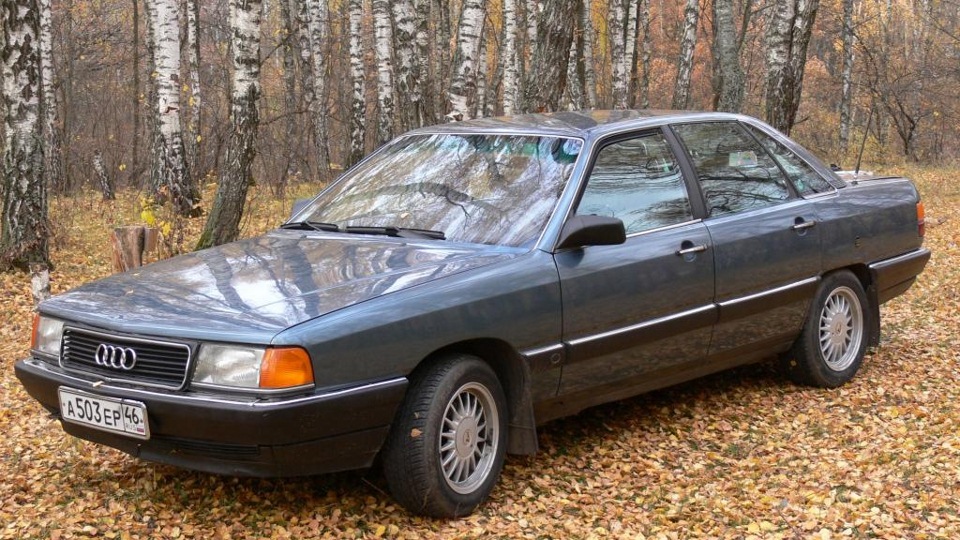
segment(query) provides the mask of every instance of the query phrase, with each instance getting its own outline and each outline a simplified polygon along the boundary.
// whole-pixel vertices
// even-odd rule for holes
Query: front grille
[[[172,388],[180,388],[185,384],[190,358],[190,347],[185,344],[112,335],[79,328],[65,328],[63,336],[61,355],[61,364],[65,369],[92,373],[114,381],[124,381],[153,386]],[[96,351],[101,344],[132,349],[136,352],[136,365],[130,370],[125,370],[97,365],[95,358]]]

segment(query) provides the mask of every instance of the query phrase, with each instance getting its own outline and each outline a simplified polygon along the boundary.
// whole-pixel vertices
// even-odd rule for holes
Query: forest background
[[[111,199],[118,188],[138,190],[144,219],[164,223],[171,251],[184,251],[183,219],[208,214],[196,248],[236,239],[249,185],[256,183],[280,196],[295,182],[325,182],[397,133],[422,125],[480,116],[587,108],[715,109],[757,115],[807,145],[826,160],[851,169],[862,158],[870,164],[955,162],[959,158],[960,5],[954,0],[66,0],[7,0],[3,1],[4,160],[2,264],[24,267],[49,264],[47,198],[92,187]],[[217,191],[205,212],[200,200],[213,184]]]
[[[959,187],[960,5],[954,0],[383,0],[216,0],[1,0],[3,123],[2,233],[0,262],[15,270],[0,272],[0,357],[7,366],[27,354],[37,280],[16,269],[28,267],[41,282],[51,260],[54,293],[111,273],[109,233],[115,226],[144,222],[165,230],[170,252],[192,250],[212,223],[232,223],[232,234],[248,236],[273,228],[288,214],[293,198],[306,196],[387,138],[413,126],[481,115],[587,107],[693,108],[739,111],[767,119],[831,162],[853,169],[862,153],[863,166],[914,178],[926,202],[930,264],[913,290],[883,307],[883,340],[854,381],[832,392],[786,385],[770,364],[749,366],[588,411],[538,428],[541,451],[536,457],[510,457],[492,499],[470,518],[445,522],[410,516],[394,504],[376,470],[301,479],[258,480],[213,476],[150,463],[68,436],[23,390],[8,366],[0,375],[0,538],[451,538],[957,538],[960,534],[960,334],[960,266]]]

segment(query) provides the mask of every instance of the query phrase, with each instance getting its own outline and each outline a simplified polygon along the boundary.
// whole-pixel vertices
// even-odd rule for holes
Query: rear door
[[[710,348],[710,356],[722,356],[745,361],[756,355],[788,347],[802,326],[809,302],[816,289],[821,268],[820,253],[820,234],[814,205],[799,197],[780,167],[746,128],[737,121],[677,124],[671,128],[681,141],[696,172],[697,179],[709,214],[704,221],[712,243],[716,278],[716,302],[719,308],[719,317]]]
[[[598,403],[638,392],[646,382],[660,380],[686,362],[706,356],[716,312],[713,302],[714,265],[708,230],[692,211],[688,188],[675,155],[661,131],[655,130],[619,137],[602,146],[596,154],[576,214],[614,216],[624,221],[627,237],[625,244],[610,246],[594,246],[558,252],[555,256],[561,282],[563,309],[563,334],[568,353],[560,384],[560,398],[583,404]]]

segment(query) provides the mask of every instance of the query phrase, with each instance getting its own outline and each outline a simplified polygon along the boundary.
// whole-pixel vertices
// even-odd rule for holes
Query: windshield
[[[530,245],[537,240],[571,173],[582,144],[581,140],[550,137],[474,134],[469,135],[436,134],[404,137],[390,143],[327,190],[305,210],[296,216],[295,220],[334,224],[341,229],[378,227],[440,231],[451,241],[519,246]]]

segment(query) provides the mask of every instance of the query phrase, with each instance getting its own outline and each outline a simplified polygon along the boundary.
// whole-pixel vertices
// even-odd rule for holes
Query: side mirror
[[[621,219],[611,217],[590,215],[573,216],[562,228],[557,249],[574,248],[595,245],[616,245],[624,243],[626,239],[625,227]]]
[[[309,205],[312,199],[296,199],[293,203],[290,215],[288,221],[298,214],[302,210]]]

